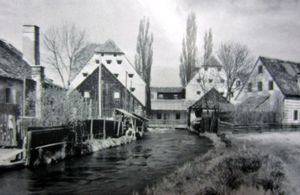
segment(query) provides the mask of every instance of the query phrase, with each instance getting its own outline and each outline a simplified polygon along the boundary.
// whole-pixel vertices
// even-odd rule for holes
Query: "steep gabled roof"
[[[221,68],[222,66],[218,59],[213,55],[211,55],[208,60],[206,60],[202,66],[207,67],[219,67]]]
[[[32,78],[31,77],[31,66],[23,59],[22,54],[22,53],[15,48],[15,47],[3,40],[0,40],[0,76],[16,79]]]
[[[213,88],[209,91],[198,100],[192,105],[188,108],[195,109],[200,109],[198,108],[208,109],[212,109],[216,108],[221,110],[219,111],[224,111],[224,112],[228,111],[232,111],[234,108],[234,106],[214,88]]]
[[[266,68],[278,86],[283,94],[288,97],[300,97],[300,89],[297,83],[297,74],[300,73],[300,63],[288,61],[281,60],[279,59],[275,59],[263,57],[259,57],[262,63]]]
[[[95,50],[95,52],[100,53],[118,54],[124,54],[121,50],[115,43],[114,41],[109,39],[110,40],[108,40],[103,44],[98,45],[98,46]]]

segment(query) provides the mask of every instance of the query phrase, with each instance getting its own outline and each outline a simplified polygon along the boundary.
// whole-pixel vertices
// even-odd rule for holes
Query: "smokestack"
[[[35,25],[23,25],[23,49],[23,56],[33,65],[40,65],[40,43],[39,36],[40,38],[39,31],[39,27]]]

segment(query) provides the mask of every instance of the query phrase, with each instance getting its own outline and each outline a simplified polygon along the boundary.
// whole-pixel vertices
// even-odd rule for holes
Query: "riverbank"
[[[230,140],[232,147],[227,147],[221,139],[214,134],[201,134],[214,142],[214,148],[204,155],[189,162],[158,182],[152,186],[145,189],[145,194],[245,194],[274,194],[278,193],[294,194],[290,189],[289,178],[286,165],[278,156],[269,153],[254,145],[240,141],[239,141],[233,137],[236,135],[228,136]]]

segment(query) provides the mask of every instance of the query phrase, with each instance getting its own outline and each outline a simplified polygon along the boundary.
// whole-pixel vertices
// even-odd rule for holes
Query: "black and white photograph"
[[[300,0],[0,0],[0,195],[50,195],[54,194],[89,195],[300,195]]]

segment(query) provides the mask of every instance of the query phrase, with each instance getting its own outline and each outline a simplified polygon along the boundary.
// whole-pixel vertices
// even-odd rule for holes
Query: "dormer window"
[[[112,60],[106,60],[107,65],[108,64],[111,64]]]
[[[263,73],[263,66],[261,65],[259,66],[258,67],[258,72],[259,74]]]
[[[128,74],[129,78],[131,78],[135,75],[132,73],[130,73]]]
[[[99,64],[101,62],[99,61],[101,60],[97,59],[95,60],[96,64]]]
[[[101,53],[101,56],[104,56],[104,53]]]
[[[117,60],[117,64],[121,64],[122,62],[122,60]]]

